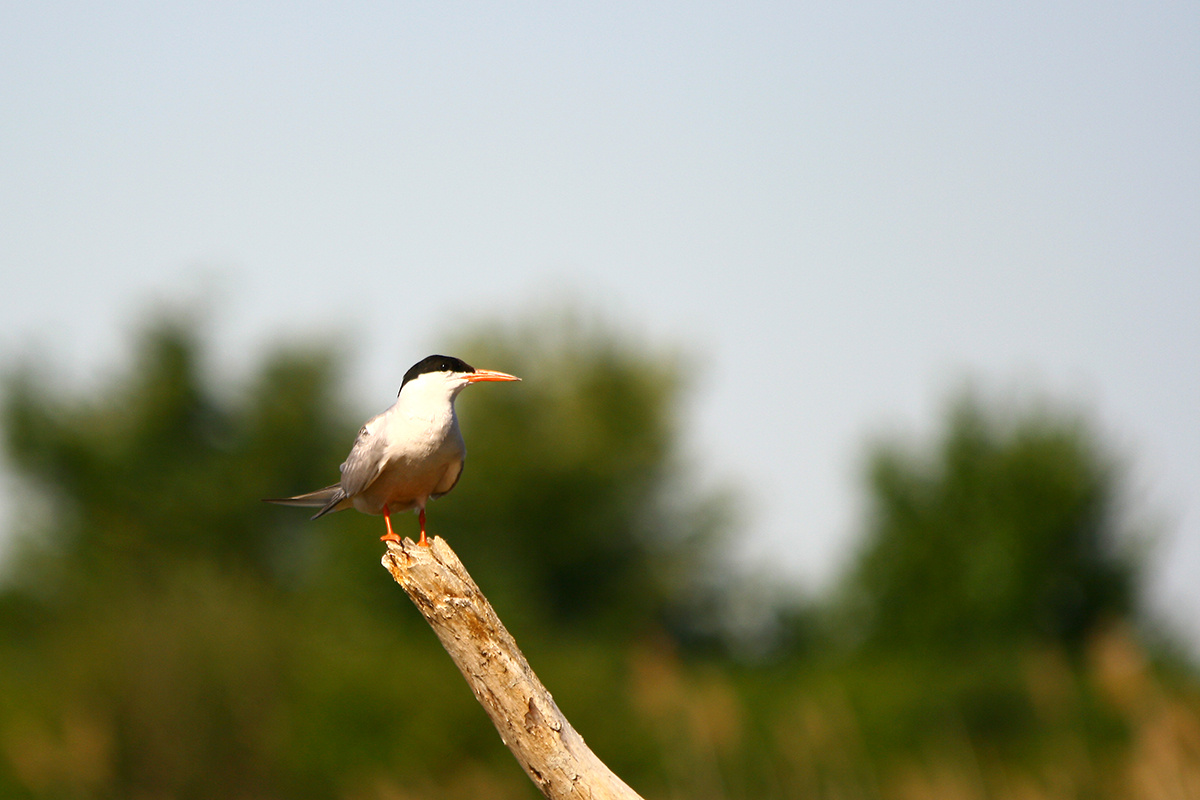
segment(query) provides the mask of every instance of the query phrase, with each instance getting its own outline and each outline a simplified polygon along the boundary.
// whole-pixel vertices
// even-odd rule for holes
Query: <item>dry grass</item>
[[[1030,740],[1016,742],[1016,756],[950,722],[935,734],[898,749],[882,748],[865,730],[863,714],[835,679],[815,690],[811,684],[769,697],[768,707],[750,708],[743,685],[724,673],[686,667],[665,650],[640,649],[631,661],[636,710],[658,732],[667,784],[661,798],[757,798],[843,800],[1197,800],[1200,796],[1200,692],[1194,682],[1181,685],[1158,677],[1132,632],[1118,625],[1094,640],[1081,664],[1074,667],[1060,651],[1032,651],[1022,660],[1026,698],[1036,717]]]

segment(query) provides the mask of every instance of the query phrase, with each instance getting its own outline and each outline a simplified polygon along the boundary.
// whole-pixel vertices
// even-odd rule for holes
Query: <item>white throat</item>
[[[454,415],[453,401],[467,384],[467,380],[454,373],[438,372],[423,374],[411,380],[403,386],[398,396],[395,406],[407,415],[420,418],[434,420]]]

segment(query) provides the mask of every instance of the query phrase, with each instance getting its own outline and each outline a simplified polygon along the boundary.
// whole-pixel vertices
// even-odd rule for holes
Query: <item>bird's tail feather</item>
[[[322,507],[311,519],[316,519],[333,510],[346,496],[340,485],[335,484],[318,490],[286,498],[265,498],[264,502],[282,505],[308,507]]]

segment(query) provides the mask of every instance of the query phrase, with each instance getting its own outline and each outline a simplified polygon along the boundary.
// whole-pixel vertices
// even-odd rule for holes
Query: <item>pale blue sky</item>
[[[1156,602],[1200,644],[1200,145],[1200,6],[1193,2],[1049,3],[612,4],[10,3],[0,9],[0,361],[47,351],[68,382],[86,382],[118,367],[138,315],[152,301],[185,299],[214,285],[219,364],[235,371],[270,341],[325,334],[352,336],[351,393],[366,409],[387,405],[406,366],[440,345],[456,322],[489,311],[512,320],[573,298],[655,344],[680,345],[696,358],[691,449],[711,477],[739,482],[748,498],[740,551],[748,563],[779,565],[818,585],[844,560],[859,513],[856,476],[866,437],[885,429],[928,434],[949,392],[967,378],[1012,397],[1048,395],[1084,407],[1130,458],[1143,509],[1165,514],[1165,536],[1153,560]]]

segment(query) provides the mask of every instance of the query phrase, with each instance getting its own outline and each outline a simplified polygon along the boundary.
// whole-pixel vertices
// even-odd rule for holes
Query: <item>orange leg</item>
[[[387,533],[381,537],[381,541],[388,541],[400,543],[402,541],[401,537],[394,533],[390,519],[390,513],[386,504],[383,509],[383,513],[387,530]]]
[[[420,539],[418,543],[420,546],[429,547],[430,545],[426,535],[426,520],[425,509],[421,508],[419,511],[420,535]]]

